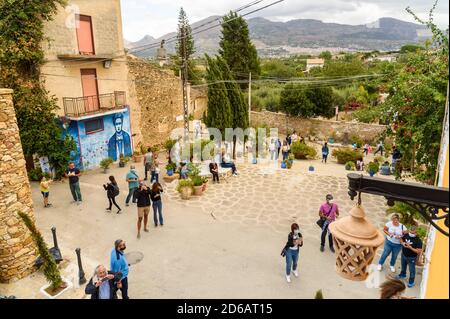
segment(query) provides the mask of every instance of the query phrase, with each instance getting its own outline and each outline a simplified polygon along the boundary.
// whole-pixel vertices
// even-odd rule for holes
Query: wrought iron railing
[[[115,91],[114,93],[104,94],[93,96],[87,96],[83,97],[71,98],[67,97],[63,98],[64,111],[66,116],[78,117],[82,116],[87,115],[105,112],[111,110],[122,108],[126,105],[126,92],[122,91]]]

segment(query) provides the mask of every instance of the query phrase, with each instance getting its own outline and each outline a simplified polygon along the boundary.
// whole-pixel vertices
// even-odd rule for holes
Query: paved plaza
[[[114,241],[120,237],[128,243],[126,252],[143,259],[130,267],[129,292],[131,298],[313,298],[317,290],[322,289],[325,298],[379,298],[378,288],[368,288],[365,282],[353,282],[342,278],[334,271],[335,257],[327,248],[323,254],[319,250],[320,230],[315,223],[318,218],[318,210],[327,193],[332,193],[340,209],[341,217],[346,216],[355,203],[347,195],[347,172],[343,166],[332,162],[325,165],[317,161],[295,161],[292,170],[283,170],[263,164],[238,164],[239,176],[230,177],[219,184],[209,183],[204,195],[185,202],[175,190],[176,183],[164,184],[163,211],[166,226],[155,228],[150,217],[150,233],[142,233],[141,239],[136,238],[137,210],[135,206],[125,207],[124,203],[127,192],[125,175],[129,168],[113,168],[110,173],[115,176],[121,189],[118,202],[122,206],[123,214],[106,213],[107,201],[102,185],[107,182],[108,176],[99,171],[92,171],[80,177],[84,203],[79,206],[72,204],[67,182],[57,182],[52,185],[50,199],[54,206],[44,210],[38,184],[32,185],[37,223],[50,247],[52,242],[51,227],[56,226],[58,235],[58,243],[66,260],[61,267],[65,276],[77,276],[75,248],[81,248],[83,264],[87,279],[91,277],[95,266],[100,263],[109,265],[109,257]],[[299,261],[299,278],[293,277],[290,285],[284,280],[285,259],[279,256],[293,222],[297,222],[304,237],[304,245],[301,249]],[[19,298],[43,298],[38,290],[46,281],[39,271],[30,277],[10,285],[0,285],[0,294],[13,295]],[[387,220],[385,213],[386,203],[382,197],[363,195],[363,203],[367,216],[375,225],[381,228]],[[63,298],[86,298],[83,287],[64,293]],[[418,296],[419,286],[408,289],[406,295]],[[310,164],[315,165],[315,173],[307,172]],[[142,164],[137,164],[138,172],[143,176]],[[382,271],[379,280],[384,281],[387,273]],[[421,283],[420,270],[415,282]]]

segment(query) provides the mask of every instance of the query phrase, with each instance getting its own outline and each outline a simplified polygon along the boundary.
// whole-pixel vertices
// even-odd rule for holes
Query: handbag
[[[324,224],[327,219],[328,218],[323,217],[319,217],[321,218],[315,223],[322,229],[324,225]],[[330,209],[327,215],[329,215],[331,212],[334,206],[334,204],[332,204]]]

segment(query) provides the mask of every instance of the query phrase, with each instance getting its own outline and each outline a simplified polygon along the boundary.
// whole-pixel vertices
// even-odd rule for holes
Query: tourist
[[[289,133],[286,137],[286,141],[289,146],[292,144],[292,137]]]
[[[356,149],[358,148],[357,143],[353,143],[352,146],[352,150],[354,151],[358,150]]]
[[[155,182],[152,186],[152,188],[150,194],[151,199],[153,208],[154,216],[154,223],[155,227],[157,227],[159,222],[160,227],[161,226],[165,225],[164,224],[162,212],[162,204],[161,193],[163,193],[163,189],[161,185],[157,182]],[[159,216],[159,221],[158,219]]]
[[[94,275],[87,284],[85,288],[85,295],[91,295],[91,299],[118,299],[117,296],[118,285],[122,277],[121,272],[115,273],[111,271],[107,271],[103,265],[98,265],[95,269]]]
[[[40,184],[40,190],[43,197],[44,207],[45,208],[47,208],[52,206],[53,205],[49,203],[49,185],[51,182],[51,180],[47,180],[45,176],[43,177],[42,178]]]
[[[148,178],[148,172],[149,170],[150,172],[153,161],[153,156],[152,149],[150,148],[148,148],[148,150],[146,154],[144,156],[144,162],[145,176],[144,180],[147,180]]]
[[[289,284],[291,281],[290,275],[291,269],[295,277],[298,277],[298,271],[299,247],[303,247],[303,239],[302,235],[299,230],[299,224],[295,223],[291,225],[291,231],[288,235],[288,240],[284,249],[282,255],[285,255],[286,259],[286,279]]]
[[[395,146],[393,146],[392,161],[392,168],[395,170],[397,162],[401,159],[403,155],[401,153],[399,149]]]
[[[412,226],[407,234],[404,235],[401,239],[402,248],[401,265],[401,270],[400,274],[395,279],[406,279],[406,275],[407,267],[409,267],[410,276],[408,282],[408,288],[412,288],[414,286],[416,270],[416,264],[417,256],[422,252],[422,248],[423,244],[421,240],[417,235],[417,226]]]
[[[401,239],[407,230],[405,226],[400,223],[400,218],[398,214],[394,214],[391,219],[391,221],[386,224],[383,230],[386,235],[383,252],[378,264],[377,269],[381,271],[384,263],[388,256],[391,255],[390,265],[390,269],[393,274],[396,270],[395,267],[396,259],[402,248]]]
[[[320,218],[324,220],[323,227],[322,225],[321,241],[320,252],[324,252],[326,238],[327,232],[328,234],[329,244],[330,250],[333,254],[335,252],[333,242],[333,238],[331,233],[329,230],[329,225],[336,220],[337,217],[339,217],[339,209],[337,204],[333,203],[333,196],[330,194],[326,194],[326,202],[320,206],[319,213]]]
[[[82,200],[81,190],[80,189],[79,178],[81,175],[81,173],[79,169],[75,167],[75,165],[72,161],[65,173],[65,176],[69,178],[69,184],[70,188],[74,201],[74,203],[81,204]]]
[[[188,165],[186,163],[182,162],[179,164],[181,165],[180,172],[180,179],[187,179],[188,177],[189,172],[188,167]]]
[[[221,167],[224,168],[230,168],[232,169],[232,173],[235,177],[236,176],[238,175],[236,166],[234,162],[231,159],[230,155],[223,150],[222,153]]]
[[[107,192],[107,197],[109,201],[109,206],[106,210],[110,212],[112,208],[112,204],[114,204],[117,208],[118,209],[117,214],[121,213],[121,209],[116,202],[115,198],[119,195],[119,188],[114,176],[110,176],[109,179],[110,182],[105,185],[104,183],[103,187]]]
[[[403,296],[404,292],[405,292],[406,288],[405,284],[400,280],[394,279],[388,279],[388,280],[381,284],[380,286],[381,294],[380,299],[414,299],[414,297],[407,297]]]
[[[150,183],[155,183],[153,182],[159,183],[159,172],[160,172],[158,156],[156,153],[153,158],[152,164],[151,167],[151,179]]]
[[[298,141],[298,136],[296,132],[295,130],[291,136],[291,143],[294,143]]]
[[[328,144],[326,141],[322,148],[322,163],[327,163],[327,159],[329,154],[329,149]]]
[[[148,221],[148,216],[150,211],[151,201],[150,197],[151,193],[151,189],[142,182],[140,182],[140,186],[135,192],[135,196],[137,200],[138,215],[137,230],[138,230],[137,235],[138,240],[141,236],[140,234],[142,223],[142,219],[144,222],[144,231],[147,232],[149,231],[147,227]]]
[[[365,164],[363,160],[364,159],[358,159],[356,163],[356,167],[357,171],[364,171]]]
[[[377,145],[377,148],[374,154],[375,156],[379,151],[382,157],[383,155],[384,148],[383,143],[383,141],[382,143],[381,139]]]
[[[209,165],[209,169],[211,174],[212,174],[213,178],[213,183],[218,182],[216,183],[220,183],[219,178],[219,169],[217,164],[215,160],[213,159]]]
[[[369,151],[369,145],[367,142],[364,146],[363,151],[366,157],[368,155]]]
[[[122,277],[116,286],[121,290],[122,295],[122,299],[129,299],[128,292],[128,283],[129,265],[124,254],[125,248],[126,250],[126,245],[124,241],[119,239],[115,241],[114,248],[111,253],[110,266],[111,271],[115,273],[121,273]]]
[[[290,148],[290,147],[287,141],[285,141],[283,142],[282,151],[283,161],[288,159]]]
[[[134,165],[130,165],[130,171],[128,172],[126,176],[126,180],[128,184],[129,192],[126,199],[126,206],[129,206],[130,199],[132,198],[132,203],[136,203],[135,191],[138,189],[139,185],[139,177]]]

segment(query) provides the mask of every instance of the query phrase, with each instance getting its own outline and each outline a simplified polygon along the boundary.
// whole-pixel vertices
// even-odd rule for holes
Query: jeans
[[[213,182],[215,181],[219,182],[219,174],[216,172],[212,172],[211,170],[211,173],[213,177]]]
[[[234,163],[232,162],[226,163],[222,162],[224,163],[221,163],[221,167],[224,168],[231,168],[232,170],[233,175],[235,172],[236,174],[236,167]]]
[[[79,182],[74,183],[69,184],[70,186],[70,188],[74,201],[82,201],[82,196],[81,194]]]
[[[271,160],[277,160],[277,152],[278,151],[274,150],[270,152],[271,154]]]
[[[113,197],[108,197],[109,203],[109,210],[113,209],[112,208],[113,203],[118,209],[120,212],[121,208],[118,205],[115,200],[116,197],[115,196]]]
[[[132,197],[132,202],[135,203],[136,203],[135,192],[138,188],[137,187],[135,188],[131,188],[130,187],[129,192],[126,199],[126,203],[127,205]]]
[[[288,159],[289,152],[282,152],[283,157],[283,161],[284,160]]]
[[[333,238],[331,232],[328,231],[328,228],[330,223],[327,219],[327,221],[325,221],[322,229],[321,240],[321,246],[325,246],[326,236],[328,232],[329,234],[328,236],[329,240],[329,247],[332,248],[333,248]]]
[[[328,163],[327,162],[327,160],[328,154],[323,153],[322,156],[322,162]]]
[[[128,279],[127,277],[121,280],[122,286],[122,288],[120,288],[122,295],[122,299],[129,299],[128,292]]]
[[[396,262],[397,257],[400,252],[402,248],[402,245],[393,243],[387,239],[385,239],[384,248],[382,255],[379,261],[379,265],[383,265],[388,256],[391,254],[390,266],[394,267]]]
[[[148,171],[150,171],[151,167],[151,163],[146,163],[144,167],[145,171],[145,178],[143,179],[147,180],[148,178]]]
[[[161,200],[157,201],[153,201],[154,223],[156,227],[158,224],[157,212],[158,212],[159,218],[159,223],[161,226],[165,224],[164,223],[162,213],[162,204]]]
[[[159,174],[154,171],[151,171],[151,178],[150,183],[153,183],[154,180],[156,183],[159,183]]]
[[[416,266],[416,257],[407,257],[403,254],[402,253],[401,260],[401,271],[399,275],[401,277],[405,277],[406,279],[406,275],[407,267],[409,267],[410,276],[409,279],[409,284],[413,285],[415,280]]]
[[[293,249],[288,248],[286,252],[286,275],[290,276],[291,270],[295,271],[297,270],[299,255],[299,250],[297,249],[293,250]]]

